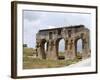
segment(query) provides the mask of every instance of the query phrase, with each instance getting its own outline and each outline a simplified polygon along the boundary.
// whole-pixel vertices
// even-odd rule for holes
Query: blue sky
[[[63,12],[55,12],[47,11],[49,12],[45,11],[38,11],[24,10],[23,13],[23,44],[27,44],[29,48],[30,47],[35,48],[36,42],[36,33],[41,29],[48,29],[66,26],[74,25],[78,25],[82,24],[86,26],[84,27],[90,28],[91,26],[90,27],[91,23],[91,14],[82,13],[78,13],[72,12],[74,13],[67,12],[69,13],[65,12],[67,13]],[[61,45],[62,43],[60,44],[63,48],[63,45]]]

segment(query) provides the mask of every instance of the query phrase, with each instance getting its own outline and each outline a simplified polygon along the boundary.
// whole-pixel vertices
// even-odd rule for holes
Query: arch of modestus
[[[64,39],[65,45],[64,55],[65,59],[75,59],[77,55],[77,48],[76,44],[77,46],[77,42],[80,38],[82,41],[82,58],[88,58],[86,57],[90,56],[90,52],[88,51],[90,51],[89,42],[90,32],[89,34],[89,29],[87,28],[83,25],[76,25],[74,26],[70,26],[57,28],[49,29],[39,30],[39,31],[36,35],[36,45],[37,57],[41,59],[50,59],[54,60],[58,59],[58,53],[59,41],[62,39]],[[46,50],[45,49],[45,43],[47,43]]]

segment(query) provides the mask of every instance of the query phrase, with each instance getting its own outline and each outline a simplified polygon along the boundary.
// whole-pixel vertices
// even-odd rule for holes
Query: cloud
[[[88,28],[92,27],[91,26],[91,14],[86,14],[70,13],[64,13],[50,12],[46,12],[40,11],[42,12],[36,11],[25,11],[23,12],[24,16],[23,15],[24,20],[23,18],[24,21],[23,32],[24,30],[23,34],[24,38],[22,39],[24,40],[23,43],[28,44],[29,47],[33,47],[34,48],[36,44],[36,34],[39,30],[44,29],[48,29],[60,27],[74,25],[78,25],[82,24],[86,26]]]
[[[56,26],[49,25],[48,27],[47,25],[47,29],[57,28],[56,27]]]
[[[42,13],[37,13],[37,11],[33,11],[29,10],[30,11],[24,10],[23,13],[24,19],[26,19],[30,21],[34,21],[33,20],[35,21],[39,19],[43,16]]]

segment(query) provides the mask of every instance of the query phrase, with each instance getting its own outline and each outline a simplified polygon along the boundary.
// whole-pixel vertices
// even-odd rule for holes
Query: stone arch
[[[59,43],[61,39],[64,39],[65,43],[64,46],[65,44],[65,57],[66,61],[68,59],[72,59],[76,58],[77,54],[76,53],[76,47],[77,49],[76,45],[78,40],[81,39],[82,39],[82,49],[83,55],[82,53],[82,58],[87,58],[88,54],[89,56],[90,54],[88,51],[90,50],[89,45],[89,39],[90,35],[89,33],[89,29],[88,29],[83,25],[78,25],[74,26],[70,26],[58,28],[49,29],[39,30],[39,31],[36,36],[36,41],[37,45],[36,46],[38,57],[42,59],[58,59],[58,53]],[[44,47],[45,49],[45,44],[47,44],[47,47],[45,51]]]

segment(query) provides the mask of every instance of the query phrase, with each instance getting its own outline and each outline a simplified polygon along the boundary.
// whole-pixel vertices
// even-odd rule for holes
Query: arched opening
[[[58,59],[63,60],[61,59],[65,59],[65,43],[64,39],[60,39],[58,42]]]
[[[77,58],[82,59],[83,47],[83,43],[81,38],[80,38],[76,40],[76,54]]]
[[[48,48],[48,42],[45,42],[44,46],[45,54],[47,54]]]
[[[47,42],[45,42],[44,48],[46,49],[44,49],[46,53],[47,49]]]

